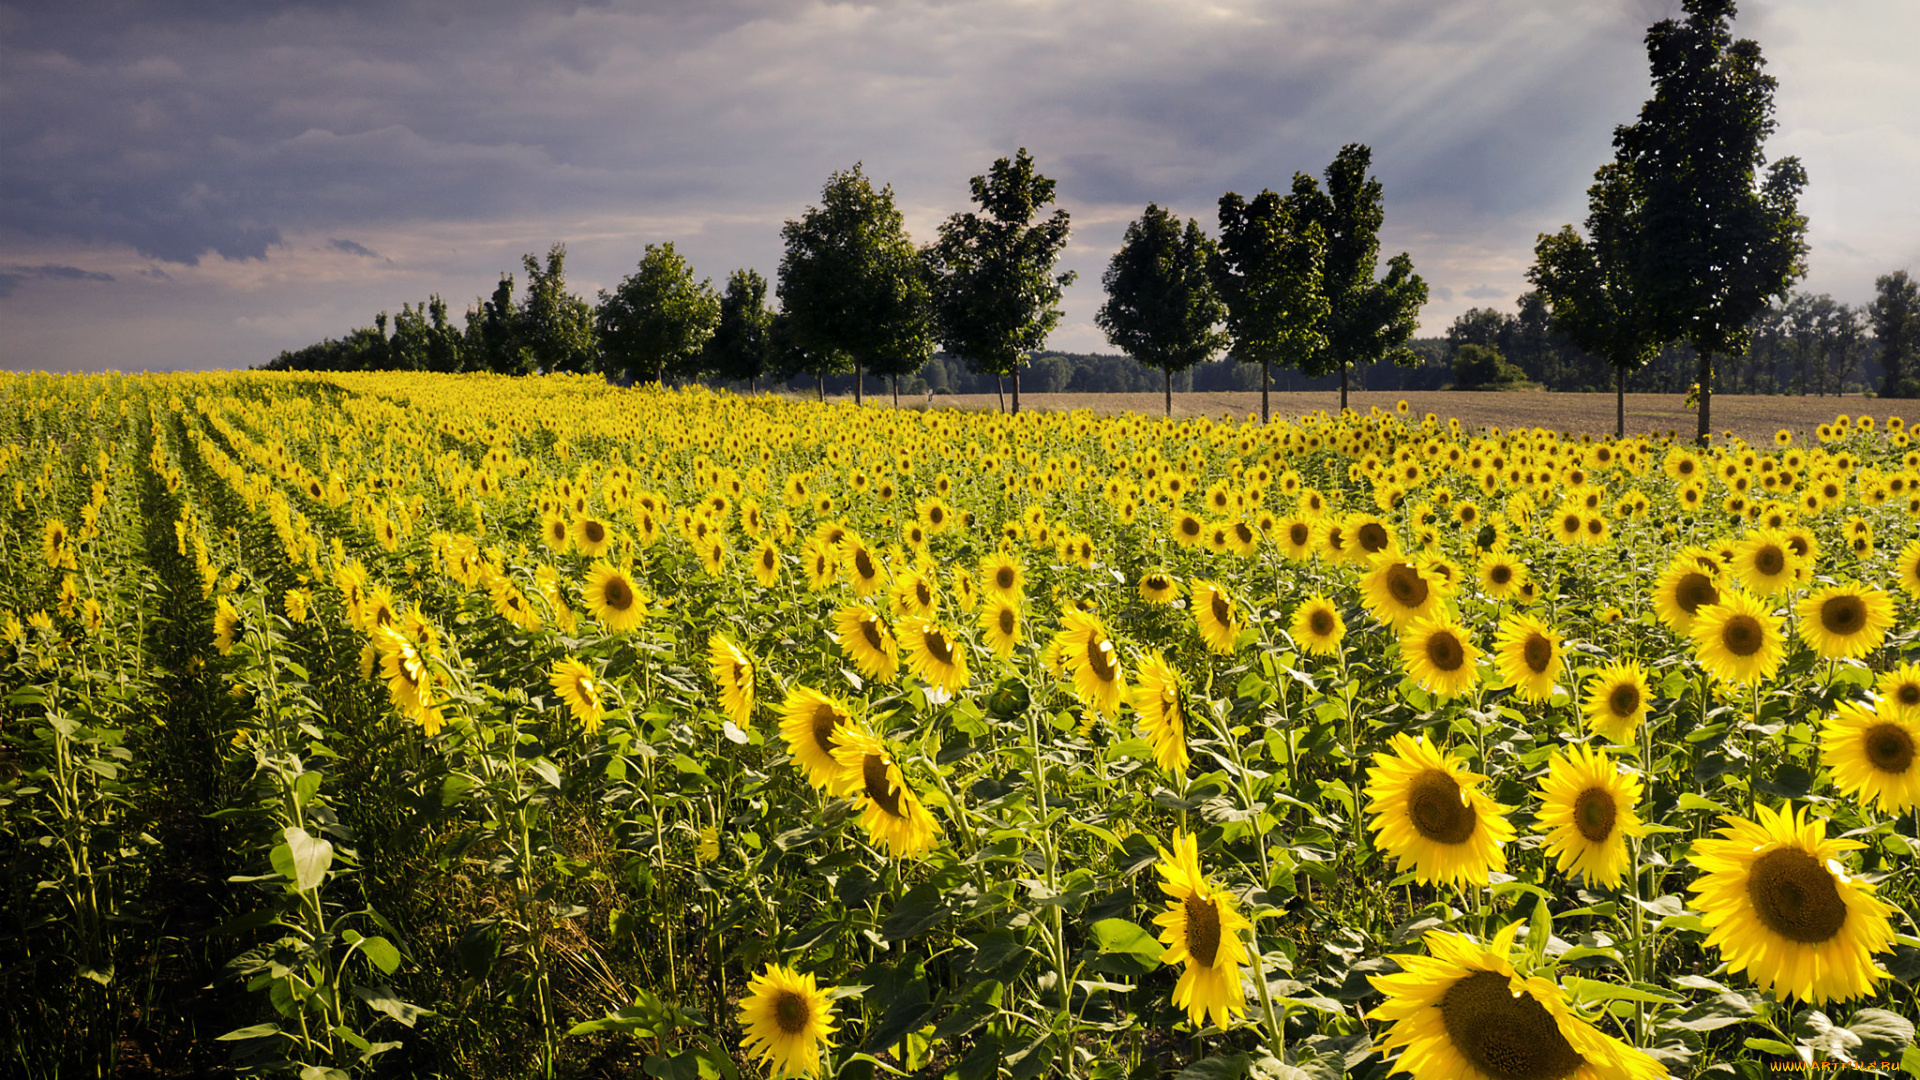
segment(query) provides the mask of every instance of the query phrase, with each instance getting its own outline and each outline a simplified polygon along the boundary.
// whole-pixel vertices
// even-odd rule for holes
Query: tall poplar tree
[[[863,375],[877,363],[888,368],[914,359],[913,369],[930,356],[933,330],[930,289],[917,251],[907,235],[890,185],[876,192],[858,162],[850,171],[833,173],[823,189],[820,207],[810,207],[800,219],[787,221],[782,231],[786,247],[779,271],[777,291],[794,346],[814,358],[846,357],[854,368],[856,403],[864,402]]]
[[[1370,147],[1352,143],[1341,149],[1325,171],[1325,192],[1310,175],[1296,172],[1289,200],[1297,217],[1317,223],[1326,237],[1321,290],[1328,304],[1323,346],[1300,367],[1308,376],[1340,375],[1341,411],[1347,408],[1349,370],[1385,359],[1405,368],[1419,365],[1419,355],[1406,346],[1417,328],[1417,316],[1429,293],[1405,251],[1389,260],[1386,276],[1377,278],[1379,250],[1378,231],[1384,220],[1383,184],[1366,174],[1372,157]]]
[[[1662,343],[1638,300],[1634,279],[1641,255],[1641,220],[1636,213],[1640,201],[1631,174],[1617,163],[1599,168],[1589,192],[1589,212],[1584,239],[1569,224],[1556,234],[1541,234],[1535,246],[1536,262],[1527,275],[1549,307],[1553,327],[1586,352],[1606,360],[1614,369],[1616,388],[1616,436],[1624,436],[1624,388],[1627,375],[1658,355]]]
[[[1748,345],[1749,325],[1773,298],[1784,298],[1804,271],[1806,218],[1798,212],[1798,198],[1808,179],[1797,157],[1782,158],[1766,169],[1764,182],[1755,180],[1766,160],[1763,145],[1775,128],[1773,96],[1777,81],[1766,74],[1759,44],[1731,37],[1735,0],[1683,0],[1687,21],[1664,20],[1651,27],[1645,37],[1655,91],[1635,124],[1615,129],[1616,162],[1631,176],[1638,193],[1639,260],[1634,275],[1635,293],[1658,339],[1686,340],[1698,351],[1698,442],[1709,441],[1714,356],[1742,353]]]
[[[706,345],[704,367],[710,373],[724,379],[747,382],[751,391],[757,389],[757,381],[774,369],[775,352],[772,334],[773,313],[766,307],[767,281],[753,269],[737,269],[730,275],[725,292],[720,298],[717,324]]]
[[[1101,282],[1109,297],[1094,319],[1110,341],[1142,365],[1165,373],[1165,412],[1170,417],[1172,374],[1213,358],[1229,342],[1220,325],[1226,311],[1214,287],[1208,264],[1218,248],[1190,218],[1183,232],[1176,216],[1150,202],[1141,218],[1131,223]]]
[[[1210,263],[1211,274],[1226,311],[1226,327],[1234,359],[1261,364],[1261,420],[1270,420],[1270,365],[1275,363],[1307,369],[1326,349],[1330,306],[1322,289],[1327,242],[1322,226],[1292,200],[1265,189],[1250,203],[1231,191],[1219,201],[1220,240]]]
[[[1028,150],[1020,147],[1014,159],[998,158],[987,173],[970,180],[972,199],[985,213],[956,213],[940,226],[939,237],[924,253],[934,281],[934,305],[940,343],[979,371],[1013,379],[1013,413],[1019,412],[1019,369],[1028,352],[1040,349],[1063,314],[1058,307],[1063,289],[1078,276],[1073,272],[1052,273],[1070,232],[1068,211],[1058,207],[1047,220],[1033,225],[1034,214],[1054,199],[1055,182],[1037,173]]]

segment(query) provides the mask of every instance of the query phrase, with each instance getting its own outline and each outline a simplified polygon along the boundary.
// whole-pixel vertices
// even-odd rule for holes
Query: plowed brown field
[[[1427,392],[1350,392],[1349,407],[1364,414],[1371,406],[1390,411],[1404,397],[1415,417],[1431,411],[1444,419],[1457,416],[1465,427],[1543,428],[1576,434],[1611,435],[1615,420],[1615,399],[1611,394],[1534,392],[1488,393],[1435,391]],[[1887,415],[1902,415],[1910,422],[1920,420],[1920,409],[1912,402],[1849,397],[1718,395],[1710,403],[1716,441],[1728,430],[1752,443],[1768,440],[1781,428],[1808,433],[1842,413],[1852,416],[1867,413],[1883,424]],[[1679,394],[1627,394],[1626,427],[1629,434],[1674,435],[1689,441],[1696,429],[1695,415]],[[1164,402],[1162,394],[1028,393],[1021,395],[1022,409],[1057,410],[1085,409],[1101,413],[1136,411],[1152,416],[1163,415]],[[1173,412],[1175,419],[1197,415],[1242,417],[1260,412],[1258,392],[1174,393]],[[1283,418],[1338,408],[1338,391],[1271,394],[1273,416]],[[997,409],[996,395],[940,395],[932,399],[935,408]],[[902,406],[924,407],[925,397],[903,398]],[[888,404],[884,395],[872,395],[870,403]]]

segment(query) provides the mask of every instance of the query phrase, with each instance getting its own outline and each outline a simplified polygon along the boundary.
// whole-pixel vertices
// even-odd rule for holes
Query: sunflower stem
[[[1248,920],[1249,945],[1251,952],[1255,979],[1269,1036],[1271,1052],[1277,1060],[1284,1061],[1285,1039],[1284,1030],[1276,1015],[1271,993],[1266,976],[1266,966],[1263,953],[1260,948],[1256,917]]]

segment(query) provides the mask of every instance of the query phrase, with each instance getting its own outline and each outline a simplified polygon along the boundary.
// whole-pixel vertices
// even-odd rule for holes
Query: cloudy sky
[[[373,313],[440,292],[458,313],[528,253],[567,243],[569,285],[588,299],[632,270],[647,244],[669,241],[717,284],[743,265],[774,277],[781,224],[816,202],[828,174],[857,162],[892,188],[917,242],[968,203],[968,178],[1026,146],[1072,216],[1073,238],[1061,265],[1079,271],[1054,348],[1112,351],[1093,324],[1101,272],[1129,222],[1152,200],[1213,228],[1220,194],[1285,188],[1295,171],[1320,172],[1343,143],[1368,143],[1387,198],[1382,254],[1407,250],[1432,289],[1422,326],[1436,334],[1468,306],[1512,307],[1538,234],[1585,217],[1585,187],[1649,92],[1642,36],[1652,21],[1681,14],[1679,0],[1219,0],[928,0],[853,4],[768,0],[312,0],[36,0],[0,4],[0,368],[70,370],[241,367],[372,321]],[[1920,64],[1920,7],[1911,0],[1742,0],[1735,32],[1758,40],[1780,85],[1773,155],[1798,154],[1810,172],[1811,290],[1865,303],[1877,274],[1920,267]]]

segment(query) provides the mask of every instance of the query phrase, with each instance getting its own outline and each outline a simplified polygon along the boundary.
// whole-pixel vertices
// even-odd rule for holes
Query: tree
[[[1110,342],[1140,363],[1165,373],[1165,412],[1170,417],[1173,374],[1213,358],[1229,341],[1219,327],[1226,311],[1213,286],[1209,264],[1218,249],[1191,218],[1182,232],[1178,218],[1150,202],[1141,218],[1130,225],[1101,282],[1109,297],[1094,318]]]
[[[567,291],[564,273],[565,245],[557,242],[549,249],[544,268],[532,253],[523,256],[523,266],[528,276],[528,284],[519,309],[516,342],[527,355],[526,367],[551,372],[588,372],[598,369],[599,359],[592,306]]]
[[[425,366],[428,370],[449,373],[463,370],[462,338],[449,321],[447,304],[439,294],[433,294],[427,306],[429,319]]]
[[[1920,350],[1920,284],[1903,269],[1877,278],[1875,285],[1876,294],[1868,309],[1883,373],[1881,397],[1920,397],[1920,369],[1915,366],[1916,355]]]
[[[855,401],[862,404],[864,372],[878,362],[892,371],[911,358],[913,371],[932,353],[931,293],[916,250],[907,235],[890,185],[876,193],[858,162],[850,171],[833,173],[823,188],[821,206],[808,208],[799,220],[788,220],[782,230],[786,248],[779,270],[778,293],[793,343],[817,362],[833,357],[850,360],[855,371]]]
[[[956,213],[940,226],[939,239],[924,252],[934,281],[934,306],[940,343],[980,371],[1013,379],[1013,413],[1019,412],[1019,368],[1027,353],[1041,348],[1063,314],[1057,306],[1064,288],[1078,276],[1072,270],[1056,275],[1051,271],[1070,234],[1069,213],[1060,207],[1045,222],[1031,224],[1039,209],[1054,200],[1055,182],[1037,173],[1027,149],[1020,147],[1014,159],[997,158],[988,174],[970,178],[971,198],[985,213]]]
[[[1220,241],[1210,264],[1215,285],[1226,307],[1226,323],[1233,357],[1240,362],[1258,362],[1261,366],[1262,421],[1269,420],[1270,365],[1276,361],[1316,375],[1326,373],[1312,370],[1315,357],[1325,355],[1330,306],[1323,290],[1326,244],[1324,228],[1295,202],[1264,189],[1250,204],[1231,191],[1219,200]]]
[[[773,313],[766,307],[767,282],[753,269],[737,269],[730,275],[726,289],[719,301],[718,321],[707,343],[704,367],[713,375],[730,380],[748,382],[750,390],[757,390],[757,380],[773,370],[776,359],[772,334]]]
[[[1645,35],[1655,91],[1635,124],[1615,129],[1616,162],[1630,177],[1640,204],[1633,210],[1640,239],[1632,289],[1658,341],[1686,340],[1697,350],[1698,442],[1709,440],[1713,356],[1744,352],[1750,324],[1772,298],[1783,297],[1804,270],[1806,220],[1796,206],[1807,175],[1796,157],[1783,158],[1767,169],[1765,181],[1755,186],[1756,173],[1765,162],[1763,144],[1774,128],[1773,96],[1777,81],[1763,72],[1764,62],[1757,42],[1732,39],[1729,23],[1735,14],[1735,0],[1683,0],[1687,21],[1662,20]]]
[[[472,369],[507,375],[525,375],[532,370],[530,355],[519,347],[518,310],[513,300],[515,281],[511,274],[503,273],[490,299],[479,300],[467,311],[464,350]]]
[[[704,349],[720,318],[720,302],[707,278],[695,284],[691,267],[669,241],[660,245],[647,245],[635,272],[625,277],[612,294],[601,289],[594,322],[608,369],[636,383],[644,378],[663,383],[669,376],[688,377],[700,372]]]
[[[1325,343],[1301,369],[1312,377],[1339,373],[1342,411],[1347,408],[1349,369],[1387,359],[1402,367],[1418,366],[1420,356],[1406,345],[1417,328],[1417,314],[1429,295],[1425,282],[1413,271],[1411,258],[1404,252],[1390,259],[1386,276],[1378,279],[1378,231],[1384,219],[1382,184],[1366,175],[1371,156],[1370,148],[1360,143],[1344,146],[1325,171],[1326,189],[1323,193],[1310,175],[1296,173],[1290,198],[1303,220],[1319,223],[1325,237],[1326,252],[1322,268],[1322,291],[1328,306],[1324,333]]]
[[[1627,374],[1645,365],[1660,350],[1661,342],[1636,289],[1635,274],[1641,262],[1641,219],[1636,212],[1640,200],[1630,172],[1616,163],[1600,167],[1588,192],[1587,238],[1581,238],[1569,224],[1556,234],[1540,234],[1535,247],[1536,261],[1527,274],[1552,312],[1552,326],[1586,352],[1603,358],[1614,368],[1616,396],[1616,436],[1624,437],[1624,396]]]
[[[1453,359],[1455,388],[1461,390],[1506,390],[1522,387],[1526,384],[1525,374],[1509,363],[1496,348],[1468,343],[1457,350]]]

